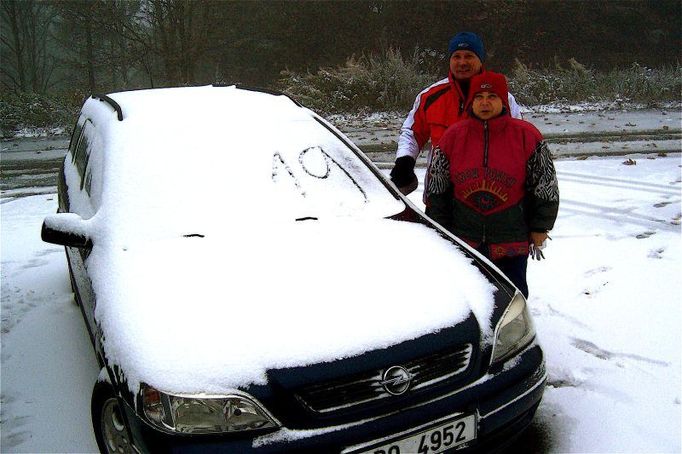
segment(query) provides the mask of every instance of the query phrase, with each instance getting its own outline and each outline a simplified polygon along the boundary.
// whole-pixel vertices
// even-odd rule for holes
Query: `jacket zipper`
[[[484,148],[483,165],[484,169],[487,168],[488,164],[489,140],[489,133],[488,124],[487,120],[483,122],[484,128]],[[483,226],[483,232],[482,243],[486,243],[486,224],[484,219]]]
[[[484,168],[488,166],[488,159],[489,141],[489,137],[488,122],[484,120],[484,153],[483,166]]]

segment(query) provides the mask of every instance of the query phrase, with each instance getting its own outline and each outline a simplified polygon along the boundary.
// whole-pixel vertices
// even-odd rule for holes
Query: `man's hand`
[[[417,188],[418,182],[414,169],[416,161],[410,156],[402,156],[396,160],[393,168],[390,173],[391,180],[405,196]]]
[[[529,254],[531,258],[539,261],[545,258],[542,251],[546,246],[546,241],[549,237],[547,232],[531,232],[529,238]]]

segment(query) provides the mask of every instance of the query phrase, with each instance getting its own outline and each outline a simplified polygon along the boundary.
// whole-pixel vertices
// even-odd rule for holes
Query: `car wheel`
[[[95,385],[92,396],[91,407],[93,427],[100,452],[104,454],[123,453],[135,453],[132,445],[119,402],[110,385],[100,382]]]

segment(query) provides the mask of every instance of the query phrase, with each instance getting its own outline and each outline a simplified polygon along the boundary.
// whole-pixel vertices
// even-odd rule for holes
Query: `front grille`
[[[309,409],[319,413],[326,413],[355,406],[393,396],[384,389],[381,383],[385,369],[371,371],[337,380],[309,386],[298,390],[296,397]],[[471,344],[467,344],[454,351],[449,350],[420,358],[400,365],[406,369],[411,377],[410,390],[422,389],[436,384],[461,373],[466,370],[470,362],[473,348]]]

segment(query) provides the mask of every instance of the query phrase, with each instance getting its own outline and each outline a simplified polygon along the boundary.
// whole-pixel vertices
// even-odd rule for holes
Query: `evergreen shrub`
[[[65,95],[48,95],[29,92],[4,92],[0,93],[0,130],[3,136],[11,136],[16,131],[23,128],[49,128],[70,127],[75,121],[82,101],[80,97]]]

